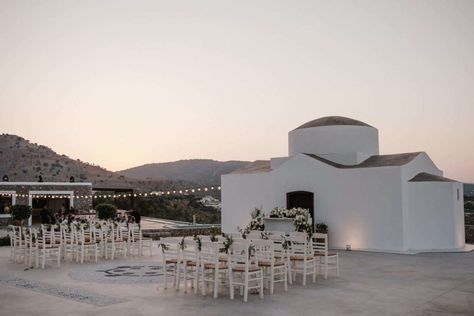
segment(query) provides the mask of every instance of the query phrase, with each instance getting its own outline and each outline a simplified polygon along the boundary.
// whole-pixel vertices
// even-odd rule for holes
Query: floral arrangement
[[[167,245],[165,243],[159,242],[158,244],[158,248],[162,248],[161,249],[163,253],[169,249]]]
[[[231,247],[233,243],[233,239],[231,235],[228,235],[224,234],[225,239],[223,244],[224,246],[224,252],[228,254]]]
[[[201,238],[197,235],[196,234],[193,236],[193,240],[196,242],[198,249],[198,251],[201,251],[202,247],[202,243]]]
[[[255,208],[251,213],[251,221],[243,228],[238,227],[238,231],[242,234],[243,238],[251,231],[253,230],[257,230],[264,231],[264,224],[263,220],[265,216],[265,214],[261,209],[257,208]]]
[[[186,246],[185,242],[185,238],[187,237],[183,236],[181,241],[179,242],[179,246],[181,250],[185,250]]]

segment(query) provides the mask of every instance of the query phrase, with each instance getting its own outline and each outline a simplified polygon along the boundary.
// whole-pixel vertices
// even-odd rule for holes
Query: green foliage
[[[141,216],[168,219],[181,221],[192,222],[194,214],[197,223],[216,224],[220,223],[221,216],[220,211],[214,208],[205,206],[199,202],[200,198],[193,195],[184,195],[180,196],[157,196],[147,197],[142,196],[134,198],[134,210],[138,211]],[[114,204],[119,209],[124,209],[126,210],[131,208],[130,199],[117,199],[115,202],[113,198],[102,198],[93,199],[93,204],[94,208],[103,203]]]
[[[192,222],[193,220],[193,214],[196,218],[196,222],[209,224],[220,223],[220,211],[213,208],[202,205],[197,197],[190,195],[184,196],[172,196],[150,197],[139,197],[135,199],[134,209],[138,211],[141,216],[155,217],[159,218],[183,221]]]
[[[28,219],[31,215],[31,208],[29,205],[25,205],[17,204],[12,206],[11,205],[11,209],[12,219],[15,221],[22,221]]]
[[[321,222],[322,223],[317,223],[316,226],[316,232],[319,233],[327,233],[328,231],[328,227],[325,223]]]
[[[105,220],[114,218],[116,216],[117,210],[116,206],[112,204],[103,203],[96,206],[96,210],[98,218],[102,220]]]
[[[464,205],[465,211],[474,211],[474,201],[466,201]]]

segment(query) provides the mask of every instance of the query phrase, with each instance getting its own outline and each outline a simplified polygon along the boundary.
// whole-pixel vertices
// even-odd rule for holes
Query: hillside
[[[145,180],[164,180],[193,182],[202,185],[214,185],[220,183],[220,177],[222,174],[229,173],[250,163],[247,161],[226,161],[224,162],[206,159],[193,159],[189,160],[182,160],[174,162],[160,163],[152,163],[116,172],[119,174],[131,178]]]
[[[40,174],[44,181],[68,181],[72,175],[77,182],[92,182],[95,187],[130,187],[138,189],[160,189],[180,184],[167,181],[141,181],[134,179],[129,179],[99,166],[77,160],[72,159],[65,155],[61,155],[46,146],[35,144],[19,136],[6,134],[0,134],[0,176],[8,175],[10,181],[37,181]]]

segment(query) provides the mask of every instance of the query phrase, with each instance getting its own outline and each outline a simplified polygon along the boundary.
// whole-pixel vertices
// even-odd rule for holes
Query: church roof
[[[295,129],[300,129],[316,127],[329,126],[339,126],[343,125],[352,126],[358,126],[373,127],[363,122],[353,119],[345,117],[337,116],[327,116],[329,117],[324,117],[313,120],[306,123],[302,125]]]
[[[452,179],[446,178],[442,176],[434,175],[429,173],[421,172],[423,173],[419,173],[409,180],[409,182],[457,182],[457,181]]]
[[[404,165],[410,162],[422,152],[414,152],[412,153],[407,153],[384,155],[374,155],[360,163],[355,165],[343,165],[313,154],[304,154],[310,157],[332,166],[338,168],[343,169],[366,168],[377,167],[400,166]]]
[[[379,167],[402,166],[410,162],[423,152],[414,152],[412,153],[407,153],[384,155],[374,155],[360,163],[355,165],[343,165],[314,154],[305,154],[307,156],[339,169],[347,169],[366,168]],[[271,165],[269,160],[258,160],[248,164],[230,173],[232,174],[236,174],[259,173],[272,171]],[[409,181],[437,181],[435,180],[417,180],[416,177]],[[440,177],[438,176],[430,175],[434,177]]]
[[[271,165],[269,160],[258,160],[256,161],[248,164],[230,173],[233,174],[237,174],[254,173],[258,173],[271,171]]]

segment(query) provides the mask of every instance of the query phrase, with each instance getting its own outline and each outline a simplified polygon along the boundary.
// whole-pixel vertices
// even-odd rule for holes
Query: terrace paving
[[[112,261],[101,260],[99,264],[89,263],[83,265],[67,263],[58,268],[49,267],[45,269],[26,269],[23,265],[9,262],[9,247],[0,247],[0,315],[170,315],[276,315],[407,315],[474,315],[474,252],[458,253],[431,253],[412,255],[340,251],[341,275],[338,279],[332,275],[327,281],[319,277],[316,283],[301,287],[300,282],[289,287],[288,293],[284,292],[282,286],[277,286],[274,296],[268,295],[262,300],[256,295],[249,295],[249,303],[243,303],[239,296],[233,301],[229,300],[227,290],[223,289],[218,299],[171,290],[156,289],[161,280],[156,274],[160,251],[156,250],[154,257],[131,258]],[[111,273],[115,276],[105,276]]]

